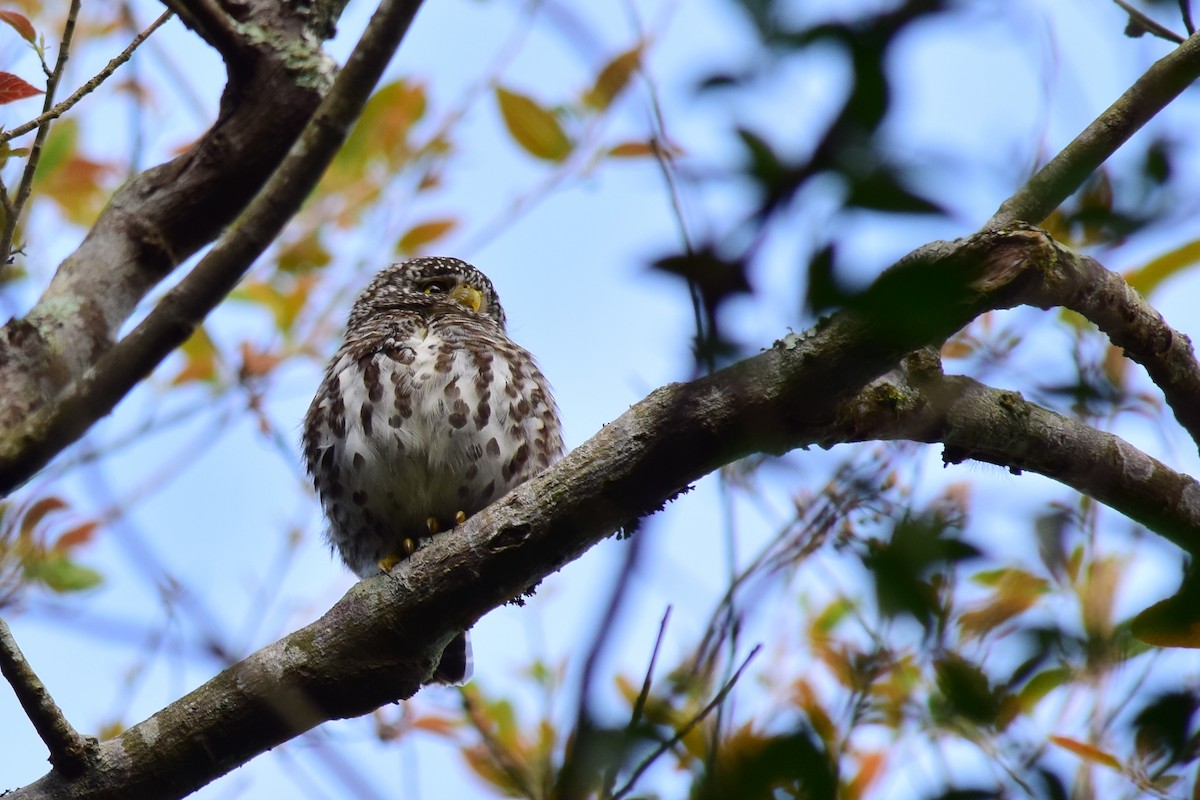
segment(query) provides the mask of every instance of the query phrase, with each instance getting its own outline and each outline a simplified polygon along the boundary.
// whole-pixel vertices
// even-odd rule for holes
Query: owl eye
[[[434,279],[426,282],[423,287],[423,292],[428,295],[447,294],[454,286],[454,279],[442,278],[440,279]]]

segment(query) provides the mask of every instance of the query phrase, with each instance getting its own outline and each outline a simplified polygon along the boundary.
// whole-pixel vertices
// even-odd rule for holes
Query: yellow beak
[[[481,292],[474,287],[465,283],[456,286],[449,294],[450,299],[468,308],[473,312],[478,312],[483,302],[483,297]]]

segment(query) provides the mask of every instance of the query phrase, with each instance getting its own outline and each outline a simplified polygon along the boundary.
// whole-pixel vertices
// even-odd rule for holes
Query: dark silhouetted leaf
[[[1200,704],[1200,699],[1194,691],[1179,690],[1166,692],[1148,702],[1136,716],[1134,722],[1138,751],[1155,756],[1165,755],[1171,763],[1190,760],[1195,757],[1193,737],[1193,722]]]
[[[979,666],[955,654],[949,654],[935,662],[937,682],[943,712],[953,718],[964,719],[978,726],[995,726],[1000,720],[1003,695],[992,687],[988,677]]]

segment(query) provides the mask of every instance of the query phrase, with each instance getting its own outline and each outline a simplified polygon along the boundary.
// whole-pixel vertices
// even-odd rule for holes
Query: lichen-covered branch
[[[1200,367],[1189,338],[1168,325],[1162,316],[1120,275],[1105,268],[1093,258],[1080,255],[1060,246],[1059,257],[1040,272],[1042,281],[1030,284],[1023,302],[1045,308],[1059,306],[1075,311],[1098,326],[1125,355],[1144,367],[1152,380],[1162,391],[1177,420],[1200,446]]]
[[[1030,471],[1042,474],[1096,499],[1192,553],[1200,552],[1200,484],[1193,478],[1175,471],[1116,436],[1028,402],[1019,393],[992,388],[964,376],[943,376],[936,354],[925,352],[908,358],[903,368],[888,374],[846,403],[828,436],[840,438],[853,431],[853,440],[904,440],[944,444],[944,460],[948,465],[971,459],[1000,465],[1014,472]]]

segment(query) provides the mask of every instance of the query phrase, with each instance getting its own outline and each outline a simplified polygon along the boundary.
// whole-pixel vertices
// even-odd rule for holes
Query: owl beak
[[[477,288],[465,283],[461,283],[452,290],[449,295],[450,299],[468,308],[473,312],[478,312],[483,302],[483,295]]]

